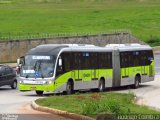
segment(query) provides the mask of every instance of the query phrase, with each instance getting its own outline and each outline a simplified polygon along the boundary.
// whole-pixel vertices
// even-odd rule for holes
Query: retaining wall
[[[92,44],[100,46],[104,46],[107,44],[111,44],[118,43],[116,44],[127,43],[139,43],[144,44],[143,42],[134,37],[128,33],[116,33],[114,34],[105,34],[97,35],[81,36],[63,37],[47,38],[35,39],[17,40],[4,41],[0,41],[0,62],[7,62],[16,61],[17,58],[24,55],[28,50],[38,45],[43,44]]]

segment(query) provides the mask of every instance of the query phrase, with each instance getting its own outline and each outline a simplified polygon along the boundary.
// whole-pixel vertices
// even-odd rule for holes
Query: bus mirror
[[[63,59],[59,58],[59,66],[62,66],[62,60]]]
[[[17,66],[21,65],[20,64],[20,59],[18,57],[17,62]]]
[[[18,66],[23,65],[25,64],[25,60],[24,57],[21,57],[17,59],[17,64]]]

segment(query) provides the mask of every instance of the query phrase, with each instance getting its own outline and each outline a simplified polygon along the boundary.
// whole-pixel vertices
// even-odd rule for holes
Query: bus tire
[[[102,78],[99,82],[98,92],[99,90],[99,92],[103,92],[105,89],[105,83],[103,79]]]
[[[14,80],[11,86],[12,89],[16,89],[17,87],[17,82],[18,81]]]
[[[135,90],[136,89],[139,88],[140,82],[140,76],[136,76],[135,78],[135,82],[133,86]]]
[[[73,82],[72,81],[68,81],[66,87],[66,94],[72,94],[73,92]]]
[[[44,91],[36,91],[36,94],[40,96],[42,96]]]

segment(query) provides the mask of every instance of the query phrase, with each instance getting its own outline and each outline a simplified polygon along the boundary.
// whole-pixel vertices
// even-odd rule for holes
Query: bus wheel
[[[99,83],[99,87],[98,88],[99,92],[103,92],[105,89],[105,85],[104,80],[101,79]]]
[[[70,81],[68,81],[66,88],[66,94],[72,94],[73,92],[73,83]]]
[[[135,89],[139,88],[140,82],[140,78],[141,77],[137,76],[135,78],[135,83],[133,87],[135,88],[133,89]]]
[[[42,96],[43,95],[43,91],[36,91],[36,94]]]

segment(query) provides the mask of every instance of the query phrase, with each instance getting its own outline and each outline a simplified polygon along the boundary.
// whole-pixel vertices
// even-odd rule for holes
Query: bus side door
[[[89,52],[83,52],[83,61],[82,66],[83,72],[82,70],[83,74],[82,72],[83,76],[81,77],[83,77],[83,81],[86,82],[90,81],[91,79],[91,53]]]
[[[122,66],[121,70],[121,74],[122,78],[126,78],[129,77],[129,66],[128,65],[129,61],[129,57],[127,53],[128,52],[123,52],[125,53],[121,53],[121,66]]]
[[[82,62],[83,64],[82,57],[82,53],[80,52],[75,52],[74,54],[74,58],[75,62],[74,60],[75,65],[74,68],[75,66],[74,73],[74,77],[75,81],[82,81]]]
[[[142,75],[147,75],[147,65],[146,67],[147,63],[146,65],[147,62],[147,58],[148,60],[146,51],[141,51],[141,69]]]
[[[91,53],[91,80],[98,80],[98,54],[96,53]]]

